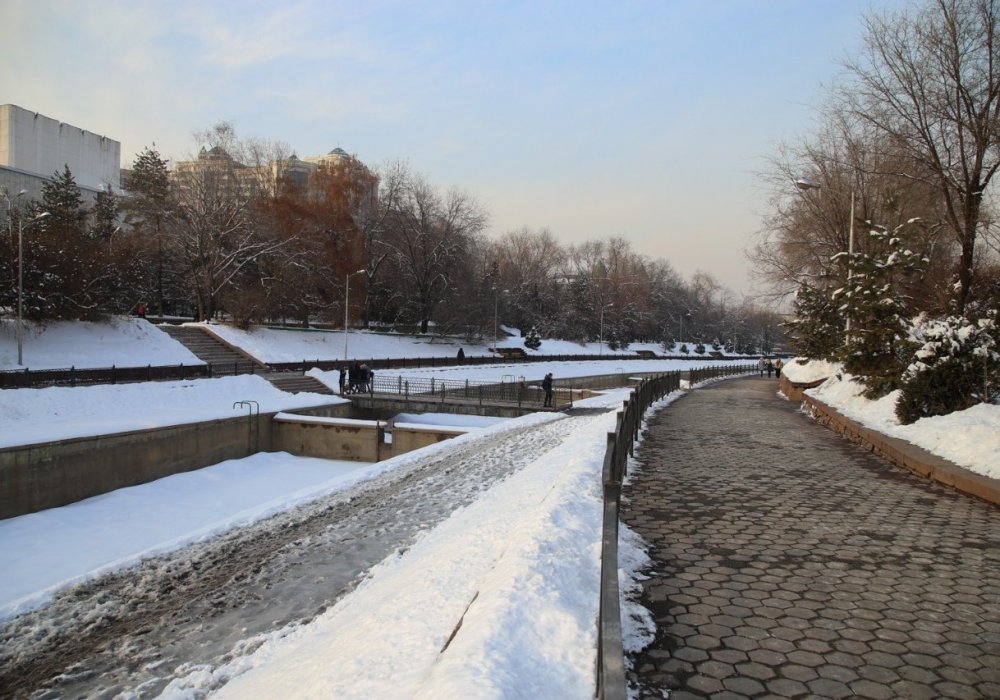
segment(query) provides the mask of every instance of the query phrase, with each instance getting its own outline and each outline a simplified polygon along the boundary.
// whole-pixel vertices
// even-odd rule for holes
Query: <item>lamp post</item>
[[[599,355],[603,357],[604,342],[603,340],[604,336],[603,332],[604,328],[604,316],[605,310],[614,306],[614,302],[610,302],[601,306],[600,320],[599,343]]]
[[[17,362],[19,366],[23,366],[23,232],[24,228],[23,221],[19,221],[18,232],[18,288],[17,325],[17,342],[18,358]],[[29,226],[50,215],[48,211],[43,211],[27,222]]]
[[[344,323],[344,357],[345,363],[348,359],[348,335],[349,313],[349,291],[350,279],[353,275],[362,274],[366,270],[362,269],[348,274],[345,277],[345,300]]]

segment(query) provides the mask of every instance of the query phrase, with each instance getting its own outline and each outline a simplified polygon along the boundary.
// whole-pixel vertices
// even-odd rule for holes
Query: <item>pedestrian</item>
[[[457,354],[457,358],[459,362],[460,363],[464,361],[465,356],[464,349],[460,347]]]
[[[780,379],[781,374],[781,370],[783,366],[783,361],[778,357],[775,363],[775,368],[776,378]]]
[[[345,392],[346,381],[347,375],[347,371],[346,366],[342,365],[339,368],[339,391],[342,396]]]
[[[140,302],[137,307],[137,316],[140,318],[146,318],[146,307],[144,303]]]
[[[370,386],[372,373],[370,368],[366,363],[362,363],[359,369],[359,375],[360,391],[364,393],[370,392]]]
[[[545,393],[544,406],[548,407],[552,407],[553,391],[553,377],[552,373],[547,373],[544,378],[542,383],[542,387]]]
[[[759,377],[763,377],[766,366],[766,362],[765,357],[761,356],[757,364],[759,372]]]
[[[770,358],[766,358],[766,364],[767,376],[770,378],[772,375],[774,367]]]
[[[360,366],[356,362],[348,369],[348,393],[355,393],[358,391],[360,380]]]

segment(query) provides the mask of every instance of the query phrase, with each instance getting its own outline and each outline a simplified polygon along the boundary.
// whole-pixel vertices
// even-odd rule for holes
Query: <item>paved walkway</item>
[[[638,460],[642,465],[626,489],[621,520],[645,538],[653,562],[641,602],[653,612],[658,629],[654,644],[629,659],[639,697],[678,700],[695,697],[1000,698],[1000,509],[897,469],[813,423],[792,404],[776,397],[776,381],[753,378],[727,381],[691,392],[651,419]]]

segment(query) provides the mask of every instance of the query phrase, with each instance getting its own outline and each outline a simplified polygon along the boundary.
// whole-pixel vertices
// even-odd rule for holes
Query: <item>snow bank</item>
[[[838,364],[822,360],[795,358],[785,364],[782,370],[783,374],[791,381],[797,383],[809,383],[830,377],[841,370]]]
[[[847,374],[838,375],[835,371],[823,385],[806,392],[833,407],[843,414],[874,430],[907,441],[979,474],[1000,479],[1000,405],[980,404],[964,411],[921,419],[910,425],[901,425],[895,415],[895,405],[900,392],[894,392],[876,401],[866,399],[862,394],[864,387]]]
[[[613,412],[584,422],[569,439],[443,522],[400,556],[384,561],[358,589],[308,626],[273,636],[254,652],[213,673],[215,683],[225,676],[236,676],[216,694],[220,697],[410,697],[423,698],[588,697],[593,691],[602,502],[599,479],[607,431],[614,428]],[[183,695],[191,685],[176,683],[164,695]],[[213,684],[208,677],[196,680],[196,684]]]
[[[0,369],[47,369],[112,367],[131,367],[153,365],[200,365],[205,364],[185,347],[152,324],[142,319],[120,317],[104,323],[72,322],[52,322],[43,325],[27,322],[23,343],[23,365],[17,365],[16,327],[14,322],[0,323]]]
[[[321,394],[303,393],[292,395],[280,390],[255,374],[207,379],[77,387],[51,387],[39,389],[11,389],[0,391],[0,448],[72,438],[129,431],[246,415],[247,407],[233,407],[234,402],[245,400],[258,401],[261,412],[273,412],[339,402],[344,400]]]

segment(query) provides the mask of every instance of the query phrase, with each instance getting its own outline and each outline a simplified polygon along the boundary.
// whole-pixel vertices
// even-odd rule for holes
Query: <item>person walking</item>
[[[339,390],[341,395],[345,395],[346,380],[347,370],[345,365],[341,365],[339,369]]]
[[[766,366],[766,362],[765,357],[761,356],[757,364],[759,372],[759,377],[763,377]]]
[[[780,379],[782,369],[783,365],[781,358],[777,358],[775,362],[775,370],[776,378]]]
[[[544,378],[542,383],[542,387],[545,393],[544,404],[545,407],[552,407],[553,391],[553,377],[552,373],[547,373]]]
[[[765,359],[766,365],[766,369],[768,378],[771,378],[774,368],[774,367],[770,358]]]

